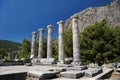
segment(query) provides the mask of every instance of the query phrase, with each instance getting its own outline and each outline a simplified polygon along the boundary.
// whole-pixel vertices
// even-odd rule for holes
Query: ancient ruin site
[[[118,50],[110,48],[109,49],[113,50],[113,53],[110,54],[110,52],[102,55],[103,56],[97,54],[100,54],[95,52],[95,49],[97,52],[97,50],[99,46],[96,45],[100,44],[101,44],[100,47],[104,49],[108,50],[108,47],[110,47],[110,45],[106,45],[108,46],[104,48],[104,44],[112,43],[112,41],[107,42],[109,43],[104,43],[103,40],[106,39],[108,40],[107,36],[102,38],[105,38],[103,39],[99,39],[101,38],[97,36],[93,36],[99,32],[100,30],[102,31],[100,34],[105,33],[103,32],[105,30],[109,30],[109,28],[107,28],[101,27],[105,29],[100,29],[95,34],[91,33],[85,34],[83,31],[88,31],[93,30],[94,32],[94,28],[92,29],[87,28],[86,30],[85,29],[87,25],[89,27],[90,24],[94,24],[91,26],[97,25],[98,27],[102,25],[103,26],[107,27],[106,26],[104,19],[106,19],[107,24],[112,32],[111,27],[111,26],[115,26],[112,29],[116,28],[120,27],[120,1],[118,0],[114,0],[114,1],[107,5],[101,7],[89,8],[86,9],[82,11],[71,16],[70,19],[67,19],[66,22],[59,20],[56,23],[58,27],[58,33],[57,37],[54,41],[55,42],[56,42],[55,48],[58,53],[58,55],[55,54],[53,49],[53,43],[54,26],[50,24],[50,25],[47,26],[47,30],[45,30],[42,27],[38,29],[38,34],[36,30],[32,32],[30,50],[30,54],[29,58],[20,58],[19,51],[16,54],[14,59],[11,58],[11,54],[9,53],[7,60],[4,59],[0,53],[0,80],[120,80],[120,62],[118,61],[113,62],[108,60],[112,59],[111,60],[114,58],[110,56],[114,54],[115,50],[119,55],[120,49],[120,44],[119,39],[120,41],[120,35],[118,34],[119,38],[115,38],[116,42],[117,46],[115,45],[116,46]],[[68,57],[66,56],[65,45],[67,43],[64,38],[65,32],[66,29],[71,29],[71,34],[72,36],[70,40],[72,40],[72,47],[71,44],[72,50],[72,57]],[[92,41],[97,41],[92,44],[96,44],[91,46],[93,47],[90,52],[91,47],[90,49],[89,47],[86,48],[89,48],[89,51],[90,55],[86,52],[86,55],[85,53],[85,49],[81,49],[81,47],[85,47],[86,49],[85,43],[83,46],[80,37],[80,32],[85,35],[82,36],[89,36],[89,34],[94,34],[88,38],[92,39],[91,40],[91,45]],[[44,32],[47,31],[47,37],[46,42],[47,42],[46,46],[46,50],[45,52],[44,41]],[[86,40],[87,46],[90,46],[89,45],[90,41],[87,42],[87,38],[84,38],[83,41]],[[98,43],[96,38],[95,40],[92,36],[99,38],[98,40],[100,40]],[[100,25],[95,21],[101,21],[103,20]],[[106,60],[100,61],[101,57]],[[92,50],[96,53],[96,54],[93,54],[92,55]],[[36,52],[36,46],[38,46],[37,49],[37,55]],[[88,57],[91,55],[95,57]],[[94,60],[93,62],[89,62],[91,60]],[[38,39],[38,45],[36,44]],[[108,58],[104,58],[104,56],[107,57]],[[83,54],[84,55],[86,56],[84,58]],[[88,61],[87,60],[87,59],[91,59]],[[113,36],[115,35],[111,35],[109,36]],[[110,38],[110,40],[112,39],[114,38]],[[104,36],[104,35],[105,34],[101,35]],[[115,58],[117,54],[114,57]]]

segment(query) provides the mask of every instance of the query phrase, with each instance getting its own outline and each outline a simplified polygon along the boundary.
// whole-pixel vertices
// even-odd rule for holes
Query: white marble
[[[35,50],[36,42],[36,32],[32,32],[32,42],[31,49],[31,53],[30,58],[33,59],[35,54]]]
[[[81,64],[80,55],[80,48],[79,35],[78,22],[78,18],[76,14],[75,16],[72,16],[71,18],[72,22],[72,26],[73,40],[73,64],[77,65],[80,64]]]
[[[42,27],[40,30],[39,28],[39,42],[38,55],[38,60],[39,62],[42,57],[43,59],[43,48],[44,36],[44,31]]]
[[[58,51],[59,49],[58,54],[58,64],[64,64],[64,43],[63,32],[64,22],[62,21],[58,21],[57,23],[59,26],[58,40]]]
[[[48,32],[47,43],[47,58],[52,58],[52,30],[53,26],[52,25],[48,25],[47,28],[48,28]]]

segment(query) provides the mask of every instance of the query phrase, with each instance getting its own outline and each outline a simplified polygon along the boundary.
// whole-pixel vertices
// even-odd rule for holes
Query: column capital
[[[53,26],[51,24],[46,27],[48,28],[53,28]]]
[[[64,21],[61,20],[56,23],[58,24],[64,24]]]
[[[32,32],[33,35],[37,35],[36,34],[35,30],[34,32]]]
[[[38,31],[40,32],[41,30],[43,33],[44,29],[42,28],[41,27]]]

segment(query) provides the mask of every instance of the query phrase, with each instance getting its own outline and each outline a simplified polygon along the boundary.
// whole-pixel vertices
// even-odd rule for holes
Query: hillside
[[[7,52],[11,52],[19,50],[19,46],[22,44],[11,41],[5,40],[0,40],[0,48],[2,48],[6,49]]]
[[[80,12],[73,14],[76,15],[77,15],[79,19],[78,18],[79,25],[78,23],[79,27],[79,31],[83,31],[85,28],[87,26],[94,23],[94,22],[103,20],[104,18],[107,22],[107,25],[110,26],[119,27],[120,25],[120,0],[114,0],[113,2],[104,6],[98,7],[90,7]],[[71,27],[71,19],[67,19],[65,25],[66,30],[70,25]]]

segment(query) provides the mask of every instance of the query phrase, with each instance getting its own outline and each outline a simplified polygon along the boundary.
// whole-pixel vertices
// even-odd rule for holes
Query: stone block
[[[19,65],[23,65],[24,64],[22,60],[16,61],[12,61],[7,60],[3,61],[0,65],[1,66],[6,66]]]
[[[17,73],[11,73],[0,75],[0,80],[26,80],[27,76],[27,72],[19,72]]]
[[[109,68],[113,68],[113,64],[112,63],[108,63],[110,64],[107,64],[108,69]]]
[[[66,63],[63,61],[61,62],[57,62],[57,65],[60,66],[64,65]]]
[[[85,76],[88,77],[93,77],[103,72],[102,69],[92,68],[94,69],[90,68],[89,70],[85,71]]]
[[[113,72],[109,80],[120,80],[120,73],[118,72]]]
[[[32,77],[42,79],[51,79],[56,77],[59,73],[58,71],[29,71],[27,75],[30,77]]]
[[[74,61],[70,64],[73,66],[81,66],[83,64],[79,61]]]
[[[31,61],[33,64],[36,63],[37,63],[37,58],[32,58]]]
[[[65,62],[63,63],[67,64],[70,64],[73,60],[73,58],[65,58]]]
[[[31,63],[31,59],[23,59],[22,61],[25,63]]]
[[[53,70],[55,71],[62,72],[66,71],[66,68],[64,67],[60,67],[62,68],[57,68]]]
[[[88,67],[84,65],[82,65],[80,66],[76,66],[74,67],[79,68],[80,67],[82,71],[83,70],[88,69]]]
[[[116,67],[119,68],[120,68],[120,63],[117,63]]]
[[[83,72],[77,71],[65,71],[67,72],[62,72],[60,73],[61,77],[69,78],[76,79],[77,79],[83,76]]]
[[[76,66],[72,67],[68,67],[67,70],[69,71],[70,70],[75,71],[79,71],[83,70],[88,69],[87,66]]]
[[[43,58],[40,60],[40,64],[44,64],[48,65],[55,64],[55,58]]]

